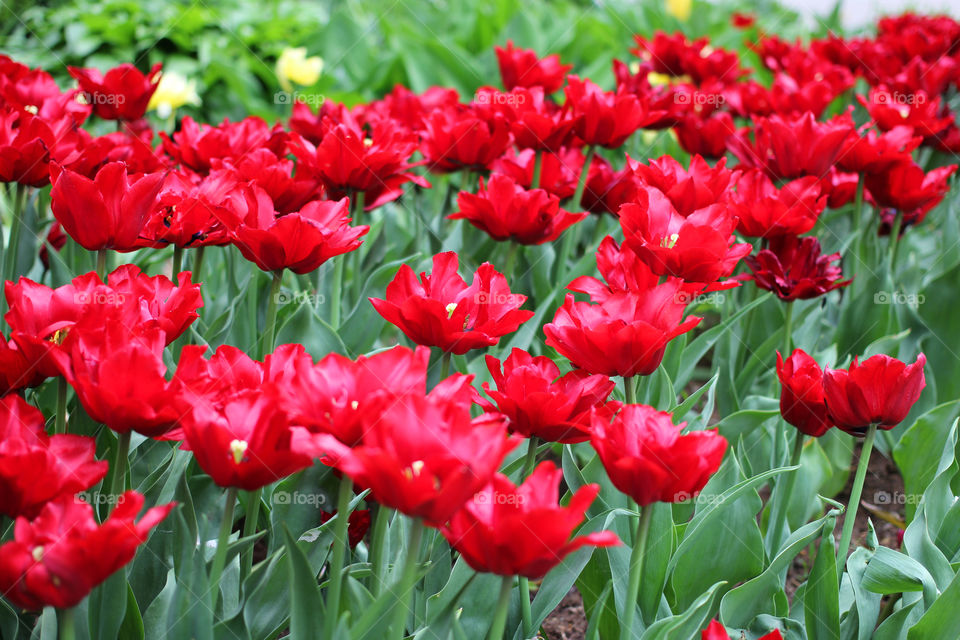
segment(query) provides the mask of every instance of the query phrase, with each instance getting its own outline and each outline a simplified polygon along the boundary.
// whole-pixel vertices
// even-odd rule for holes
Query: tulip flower
[[[112,249],[119,251],[131,251],[137,248],[140,234],[151,212],[155,206],[165,176],[159,172],[134,178],[129,175],[123,162],[112,162],[103,166],[92,180],[65,168],[57,179],[51,191],[51,206],[53,214],[68,235],[84,248],[93,251]]]
[[[788,302],[798,299],[808,299],[824,295],[830,291],[849,285],[852,280],[841,280],[842,274],[840,266],[832,263],[840,260],[840,254],[822,255],[819,240],[814,237],[799,238],[795,236],[786,235],[770,239],[769,248],[760,251],[754,256],[747,256],[745,260],[758,287],[774,292],[780,299]]]
[[[558,54],[553,54],[540,58],[534,50],[515,48],[512,41],[508,41],[505,48],[496,46],[495,51],[504,87],[509,91],[517,87],[529,88],[534,87],[542,88],[544,93],[549,94],[558,91],[563,84],[567,72],[572,69],[572,65],[562,65]]]
[[[482,118],[473,109],[451,108],[434,109],[425,119],[424,132],[420,149],[431,172],[446,173],[462,170],[484,170],[507,150],[511,143],[510,124],[499,112],[487,119]]]
[[[634,95],[623,92],[606,92],[588,79],[581,79],[576,76],[569,76],[565,89],[566,107],[572,111],[574,119],[574,130],[578,137],[588,145],[597,145],[608,148],[620,148],[629,136],[662,116],[662,112],[652,111]]]
[[[238,160],[260,148],[266,148],[278,156],[284,156],[287,136],[279,122],[271,128],[262,118],[250,116],[238,122],[225,121],[217,126],[196,123],[191,117],[185,116],[180,124],[180,129],[171,136],[163,132],[159,133],[165,151],[177,163],[195,172],[203,175],[209,172],[215,159],[228,160]]]
[[[676,77],[688,76],[695,83],[699,85],[711,79],[727,84],[734,82],[747,71],[739,67],[739,55],[735,52],[711,46],[707,38],[699,38],[691,43],[682,32],[667,34],[661,31],[656,31],[652,40],[636,34],[634,38],[637,45],[631,52],[652,65],[652,71]]]
[[[778,189],[762,171],[754,170],[744,173],[737,182],[735,191],[729,195],[729,207],[738,220],[737,228],[744,236],[768,238],[787,235],[800,235],[809,231],[813,228],[827,203],[827,195],[821,195],[821,188],[817,178],[809,176],[788,182]]]
[[[482,385],[485,392],[496,405],[482,399],[479,404],[487,412],[498,412],[509,418],[509,430],[529,438],[538,438],[549,442],[572,443],[589,440],[592,410],[607,411],[607,398],[616,385],[607,376],[592,375],[580,370],[574,370],[562,376],[556,364],[545,356],[534,357],[520,349],[514,348],[503,363],[492,356],[486,356],[486,363],[497,389],[491,389],[487,382]]]
[[[954,121],[953,116],[943,114],[941,107],[941,100],[939,96],[928,96],[925,91],[919,91],[906,96],[882,87],[871,89],[868,97],[857,95],[857,99],[866,109],[878,128],[883,131],[890,131],[896,127],[905,126],[911,127],[915,135],[926,137],[935,136],[948,128]]]
[[[833,426],[833,421],[828,414],[824,394],[823,372],[814,359],[801,349],[797,349],[785,360],[777,351],[777,375],[781,385],[780,410],[785,421],[798,429],[801,433],[814,437],[820,437]]]
[[[518,309],[527,298],[523,295],[511,293],[505,277],[489,263],[482,264],[476,272],[472,283],[468,285],[457,272],[459,257],[454,251],[434,255],[432,274],[421,273],[419,281],[410,265],[402,265],[395,277],[387,287],[385,299],[370,298],[370,302],[382,317],[399,328],[411,341],[424,346],[435,346],[446,352],[461,355],[471,350],[497,344],[502,336],[517,330],[518,326],[533,316],[533,312]]]
[[[726,168],[725,159],[721,159],[714,167],[710,167],[701,156],[695,155],[691,158],[689,170],[684,169],[682,165],[668,154],[656,159],[649,160],[649,164],[634,161],[628,157],[627,163],[642,184],[658,189],[670,202],[680,215],[687,216],[697,210],[723,201],[731,184],[737,182],[740,173]]]
[[[277,78],[282,88],[287,91],[293,91],[293,83],[303,86],[310,86],[317,82],[323,69],[324,63],[323,59],[317,56],[306,57],[306,48],[302,47],[285,48],[278,58],[276,65]]]
[[[876,130],[870,129],[862,136],[858,135],[849,137],[837,159],[837,167],[843,171],[868,174],[881,172],[893,165],[910,160],[912,151],[918,147],[923,140],[922,136],[914,136],[912,127],[899,125],[879,135]]]
[[[634,251],[650,268],[654,273],[681,278],[688,282],[711,283],[728,276],[742,257],[749,253],[751,247],[747,244],[734,244],[733,231],[738,221],[726,205],[714,204],[695,211],[686,216],[680,215],[665,195],[653,187],[646,187],[638,192],[637,202],[622,205],[619,215],[625,238],[625,245]]]
[[[93,589],[133,559],[138,547],[147,541],[151,530],[169,514],[175,504],[153,507],[136,520],[144,504],[144,497],[133,490],[120,495],[114,511],[103,523],[98,525],[91,506],[71,496],[65,496],[46,505],[35,519],[17,518],[13,539],[0,547],[0,592],[18,607],[38,611],[46,606],[68,609],[80,603]]]
[[[701,640],[731,640],[731,636],[729,636],[724,626],[716,620],[711,620],[710,624],[701,633]],[[758,639],[760,640],[782,640],[782,635],[778,629],[774,629]]]
[[[516,486],[505,476],[498,473],[486,487],[475,494],[451,519],[441,532],[474,570],[504,576],[520,575],[532,579],[539,579],[574,551],[584,546],[606,547],[621,544],[619,538],[609,530],[571,538],[574,531],[582,523],[586,511],[599,492],[599,485],[591,484],[580,487],[564,508],[558,504],[558,489],[563,473],[551,462],[542,462],[521,486]]]
[[[35,518],[47,503],[87,490],[102,480],[107,472],[108,462],[95,460],[96,443],[93,438],[70,434],[47,435],[43,416],[40,411],[28,404],[20,396],[10,395],[0,399],[0,513],[12,518],[21,516],[31,519]]]
[[[175,110],[186,105],[200,105],[200,98],[197,93],[195,80],[189,80],[181,74],[171,71],[165,71],[161,75],[155,91],[151,97],[146,110],[156,110],[158,116],[162,119],[170,118]]]
[[[352,511],[348,518],[348,538],[350,547],[355,548],[363,539],[370,528],[371,518],[369,509]],[[336,511],[331,513],[326,511],[320,510],[320,519],[321,525],[337,515]]]
[[[878,206],[895,208],[902,215],[904,224],[919,224],[930,210],[942,201],[949,188],[947,181],[955,172],[958,165],[954,164],[936,168],[927,173],[911,160],[891,165],[881,172],[865,175],[865,187]]]
[[[145,76],[132,64],[124,63],[103,74],[96,69],[68,67],[68,71],[78,82],[87,103],[92,104],[94,114],[103,119],[133,122],[143,117],[160,80],[162,64],[156,63]]]
[[[449,219],[465,219],[498,241],[512,240],[520,244],[541,244],[555,240],[569,227],[586,217],[587,213],[572,213],[560,208],[558,198],[542,189],[526,190],[504,174],[493,174],[487,183],[480,177],[480,190],[475,194],[465,191],[459,192],[457,201],[460,210],[448,216]]]
[[[700,155],[706,158],[722,158],[726,153],[728,140],[735,131],[733,117],[727,112],[717,112],[704,118],[694,115],[689,115],[679,122],[674,129],[679,145],[687,152],[694,155]]]
[[[41,187],[50,183],[50,162],[68,162],[74,160],[78,153],[78,146],[82,144],[82,138],[73,119],[67,117],[54,121],[35,116],[31,112],[0,111],[0,182],[21,184],[26,186]]]

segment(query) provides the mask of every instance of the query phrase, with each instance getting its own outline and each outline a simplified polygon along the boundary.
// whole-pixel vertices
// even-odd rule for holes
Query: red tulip
[[[496,46],[495,50],[502,80],[505,88],[509,91],[516,87],[538,87],[543,89],[544,93],[549,94],[556,92],[562,85],[566,74],[573,66],[560,64],[559,55],[553,54],[540,58],[534,50],[514,48],[512,41],[508,40],[506,48]]]
[[[645,405],[625,405],[611,422],[598,415],[594,417],[591,442],[615,487],[632,498],[641,507],[657,502],[678,502],[694,498],[720,466],[727,446],[727,441],[715,431],[696,431],[680,435],[686,423],[674,425],[669,414]]]
[[[348,202],[346,198],[337,201],[317,200],[308,203],[298,212],[278,216],[265,192],[255,187],[257,194],[257,203],[238,227],[232,231],[233,243],[247,260],[255,263],[261,270],[270,272],[286,268],[298,274],[310,273],[331,258],[355,250],[363,242],[359,239],[369,231],[369,226],[350,226],[351,219],[348,215]]]
[[[746,129],[735,134],[727,141],[730,151],[747,167],[762,169],[771,178],[777,180],[809,176],[820,178],[826,176],[850,136],[855,134],[855,129],[848,115],[838,116],[828,122],[817,122],[810,112],[794,117],[773,115],[768,118],[754,118],[752,142],[747,136]]]
[[[701,640],[731,640],[731,637],[727,634],[726,627],[716,620],[712,620],[707,628],[701,632]],[[779,629],[774,629],[758,639],[760,640],[783,640]]]
[[[552,322],[544,326],[547,346],[552,347],[578,367],[592,374],[617,375],[626,377],[651,374],[661,363],[667,343],[674,338],[690,330],[700,322],[700,317],[690,317],[681,321],[687,300],[685,296],[678,296],[679,288],[675,282],[643,291],[613,292],[595,304],[575,301],[572,295],[567,295],[564,303],[557,311]]]
[[[737,182],[735,191],[729,195],[729,207],[738,220],[737,228],[744,236],[769,238],[786,235],[798,235],[811,231],[827,203],[827,195],[821,195],[821,188],[817,178],[809,176],[788,182],[778,189],[761,170],[752,170],[744,173]]]
[[[78,82],[87,103],[91,104],[94,112],[98,117],[109,120],[135,121],[143,117],[146,112],[149,102],[156,90],[160,79],[162,65],[157,62],[145,76],[132,64],[124,63],[103,74],[96,69],[86,68],[68,67],[68,71]]]
[[[641,182],[629,166],[615,172],[608,162],[600,158],[595,158],[590,167],[580,206],[586,211],[616,215],[622,205],[637,200],[637,193],[641,187]]]
[[[212,158],[211,163],[211,174],[225,170],[241,182],[248,182],[261,188],[269,195],[278,214],[285,214],[297,211],[312,200],[323,199],[323,186],[317,178],[311,175],[294,175],[294,162],[285,156],[278,157],[274,152],[267,148],[259,148],[235,158]]]
[[[727,112],[717,112],[705,118],[693,115],[689,115],[678,123],[674,129],[678,142],[683,149],[691,154],[700,155],[707,158],[722,158],[727,150],[728,139],[736,131],[732,116]]]
[[[726,205],[714,204],[695,211],[686,216],[679,214],[667,197],[654,187],[647,187],[639,191],[636,203],[622,205],[619,215],[625,238],[625,245],[630,248],[657,274],[677,277],[689,282],[713,282],[729,275],[742,257],[749,253],[751,247],[747,244],[734,244],[733,230],[738,222]]]
[[[697,210],[723,201],[731,183],[736,183],[740,172],[728,170],[725,166],[725,159],[721,159],[714,167],[710,167],[701,156],[695,155],[691,158],[689,171],[671,156],[665,155],[646,164],[634,161],[628,157],[628,165],[643,184],[656,188],[665,195],[678,213],[683,216],[687,216]]]
[[[312,457],[304,447],[295,445],[292,438],[293,430],[289,415],[280,408],[281,391],[268,385],[240,392],[224,400],[220,408],[199,402],[183,419],[182,425],[187,447],[193,454],[200,468],[211,477],[218,486],[254,491],[312,465]]]
[[[76,124],[70,117],[54,121],[45,119],[27,112],[0,110],[0,182],[19,183],[27,186],[42,187],[50,182],[50,161],[64,162],[72,160],[77,152],[77,147],[81,142],[81,135],[76,132]]]
[[[599,485],[591,484],[580,487],[565,507],[558,504],[558,488],[564,473],[548,461],[540,464],[521,486],[516,486],[505,476],[498,473],[484,489],[478,492],[452,518],[442,532],[452,546],[475,571],[507,576],[518,575],[533,579],[540,579],[571,553],[584,546],[607,547],[622,544],[616,534],[608,530],[571,538],[572,534],[583,521],[586,511],[599,492]]]
[[[607,406],[607,398],[616,385],[606,376],[589,374],[580,370],[574,370],[562,376],[556,364],[545,356],[534,357],[520,349],[514,348],[508,358],[502,363],[492,356],[486,356],[486,362],[496,387],[493,391],[486,382],[482,385],[485,392],[496,404],[481,400],[480,404],[487,412],[499,412],[509,418],[509,430],[527,437],[537,437],[545,441],[567,443],[583,442],[590,438],[591,409],[603,411]]]
[[[209,173],[214,159],[227,160],[238,160],[260,148],[266,148],[279,157],[284,155],[287,142],[287,136],[280,122],[271,127],[261,118],[250,116],[234,124],[226,120],[218,126],[198,124],[188,116],[181,121],[179,130],[170,136],[163,132],[159,134],[163,142],[163,149],[180,165],[201,174]]]
[[[753,13],[735,12],[731,16],[731,25],[739,29],[746,29],[752,27],[756,22],[756,17]]]
[[[515,89],[508,94],[494,94],[493,100],[506,100],[513,108],[509,121],[515,144],[518,149],[530,149],[556,152],[571,142],[573,123],[569,113],[545,98],[543,90],[538,88],[531,89]],[[484,94],[478,93],[476,100]]]
[[[949,189],[947,181],[957,169],[956,164],[936,168],[927,173],[912,161],[894,164],[881,172],[867,175],[865,179],[866,188],[878,206],[895,208],[904,214],[904,221],[908,224],[916,224],[922,221],[928,212],[940,202]]]
[[[888,131],[896,127],[905,126],[912,127],[914,134],[925,137],[938,135],[954,122],[953,116],[942,114],[940,96],[931,97],[922,91],[908,95],[882,88],[871,89],[868,99],[858,94],[857,99],[866,109],[878,128],[883,131]]]
[[[662,116],[663,112],[650,111],[636,96],[622,91],[606,92],[588,79],[581,80],[578,76],[569,76],[565,91],[567,108],[571,110],[574,118],[574,130],[578,137],[589,145],[597,145],[609,148],[617,148],[623,145],[627,138],[637,130],[646,126]]]
[[[911,152],[924,140],[921,136],[914,136],[912,126],[896,126],[881,134],[872,129],[868,130],[863,136],[858,135],[849,137],[837,159],[837,167],[843,171],[868,174],[881,172],[896,164],[911,160]]]
[[[128,175],[126,166],[121,162],[111,162],[99,169],[95,178],[91,180],[68,169],[62,170],[51,191],[51,206],[53,214],[63,227],[66,233],[84,248],[93,251],[104,249],[113,249],[119,251],[130,251],[137,248],[139,236],[151,212],[155,206],[164,178],[162,173],[154,173],[135,178]]]
[[[839,253],[822,255],[819,240],[814,237],[779,236],[770,240],[769,248],[760,251],[754,256],[748,256],[744,259],[751,271],[758,287],[774,292],[780,299],[788,301],[818,297],[838,288],[847,286],[852,280],[841,281],[842,273],[840,266],[831,263],[841,260]]]
[[[483,263],[475,273],[472,284],[468,285],[457,273],[459,259],[455,251],[434,255],[432,274],[421,273],[419,282],[410,265],[402,265],[386,290],[386,300],[370,298],[370,302],[382,317],[399,328],[416,344],[439,347],[444,351],[460,355],[474,349],[495,345],[502,336],[516,331],[518,326],[533,316],[533,312],[519,309],[526,299],[523,295],[511,293],[505,277],[489,263]]]
[[[856,435],[862,435],[868,426],[875,424],[882,430],[891,429],[902,421],[918,399],[925,385],[924,368],[926,357],[921,353],[912,365],[885,355],[874,355],[861,363],[855,358],[848,370],[824,368],[824,388],[826,404],[830,418],[840,429]]]
[[[462,170],[484,170],[507,150],[511,143],[510,124],[499,112],[488,119],[480,117],[475,110],[463,107],[435,109],[425,119],[425,127],[420,150],[427,162],[430,172],[447,173]]]
[[[104,478],[107,472],[108,462],[95,460],[96,444],[93,438],[69,434],[47,435],[43,415],[19,396],[11,395],[0,399],[0,513],[13,518],[20,516],[34,519],[46,503],[87,490]]]
[[[539,187],[562,200],[569,198],[575,194],[579,174],[586,158],[579,149],[565,148],[556,153],[543,153],[541,157],[541,171]],[[525,149],[517,153],[509,152],[491,163],[491,168],[494,173],[508,176],[521,186],[528,189],[532,188],[536,152],[531,149]],[[591,174],[603,164],[596,157],[590,168]]]
[[[708,80],[714,80],[726,83],[735,82],[738,77],[749,72],[740,68],[738,53],[711,46],[707,38],[700,38],[694,41],[688,41],[685,35],[679,32],[670,35],[658,30],[651,41],[640,35],[634,36],[637,46],[630,52],[651,64],[654,72],[676,76],[689,76],[696,84],[701,84]]]
[[[820,437],[834,425],[828,416],[824,397],[823,372],[814,359],[801,349],[796,349],[785,362],[778,350],[776,370],[781,385],[780,410],[784,420],[804,434],[815,437]]]
[[[410,517],[421,518],[430,526],[441,527],[477,492],[491,480],[506,454],[519,443],[519,439],[507,438],[505,418],[488,414],[473,419],[470,412],[472,389],[461,387],[470,377],[448,379],[426,396],[419,393],[408,393],[404,395],[381,394],[371,398],[362,416],[362,442],[352,447],[347,446],[330,434],[310,434],[301,428],[297,437],[326,462],[351,477],[358,486],[371,489],[373,499]]]
[[[480,190],[475,194],[465,191],[459,193],[457,202],[460,210],[447,217],[451,219],[467,219],[474,226],[489,234],[494,239],[500,241],[512,240],[520,244],[541,244],[555,240],[570,226],[586,217],[586,213],[572,213],[560,208],[558,198],[542,189],[526,190],[509,177],[501,174],[492,174],[486,184],[480,177]]]
[[[116,507],[108,519],[98,526],[91,506],[71,496],[65,496],[46,505],[32,522],[22,517],[16,519],[13,539],[0,547],[0,592],[19,608],[39,610],[46,606],[67,609],[79,604],[94,588],[133,559],[138,546],[146,542],[152,529],[167,516],[176,504],[172,503],[147,510],[139,521],[135,519],[143,507],[144,499],[138,492],[128,491],[120,496]]]

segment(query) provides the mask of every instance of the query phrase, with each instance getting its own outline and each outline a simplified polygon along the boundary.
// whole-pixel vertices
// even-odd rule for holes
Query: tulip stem
[[[353,482],[349,476],[343,474],[340,479],[337,502],[337,510],[334,525],[334,539],[329,576],[330,584],[327,596],[325,626],[325,637],[330,638],[334,637],[339,616],[340,604],[345,558],[347,551],[348,526],[349,522],[349,505],[353,492]]]
[[[520,246],[520,244],[516,242],[511,242],[507,254],[503,273],[508,278],[512,277],[513,271]]]
[[[488,640],[503,640],[509,606],[509,597],[512,590],[514,576],[502,576],[499,596],[492,624],[489,631]]]
[[[396,589],[394,589],[395,599],[392,612],[391,637],[397,640],[402,640],[405,633],[405,625],[409,611],[409,601],[415,583],[419,553],[425,526],[419,517],[411,521],[410,537],[405,554],[399,581]]]
[[[113,475],[111,479],[111,486],[110,493],[115,499],[115,507],[124,491],[128,465],[128,459],[131,436],[131,431],[119,433],[117,442],[114,460],[112,467]]]
[[[579,225],[574,225],[565,231],[561,243],[560,253],[557,258],[556,278],[562,276],[566,268],[566,263],[573,249],[578,242],[579,230]],[[589,172],[595,152],[595,145],[588,145],[583,166],[580,173],[576,190],[573,196],[570,211],[579,211]]]
[[[529,582],[528,578],[519,575],[519,590],[522,620],[522,637],[529,637],[532,632],[532,615],[531,611]],[[531,436],[528,440],[527,450],[520,478],[521,483],[532,473],[536,463],[536,457],[540,442],[540,439],[536,436]]]
[[[28,197],[28,187],[17,182],[14,198],[11,219],[10,230],[10,234],[4,268],[5,276],[5,280],[15,281],[19,240],[21,230],[24,225],[23,220],[23,212],[25,208]]]
[[[890,235],[889,252],[887,260],[887,271],[889,277],[893,283],[893,267],[895,263],[899,242],[899,238],[903,220],[903,213],[898,211],[894,220]]]
[[[536,189],[540,188],[541,177],[542,171],[543,151],[539,149],[535,151],[534,164],[530,189]]]
[[[68,385],[65,377],[61,376],[58,379],[57,404],[54,433],[57,434],[62,434],[66,433],[66,409],[67,389]]]
[[[863,237],[865,230],[863,223],[864,179],[864,174],[861,172],[858,176],[854,209],[854,227],[856,235],[855,254],[855,259],[859,261],[862,260],[861,254]]]
[[[775,496],[771,494],[772,511],[769,522],[767,535],[771,559],[775,556],[782,542],[782,531],[787,521],[787,513],[799,470],[791,471],[784,483],[782,489],[778,490]],[[790,461],[790,466],[798,466],[801,457],[805,438],[803,433],[797,430],[793,450]]]
[[[792,301],[787,303],[786,301],[784,315],[784,341],[785,346],[784,353],[784,358],[789,358],[792,346],[792,330],[794,305]]]
[[[631,553],[630,564],[629,584],[626,604],[620,636],[621,640],[629,640],[634,637],[632,633],[633,622],[638,604],[639,591],[643,568],[646,544],[653,512],[650,504],[641,508],[635,543]]]
[[[520,481],[522,481],[531,475],[535,467],[537,450],[538,450],[540,443],[540,439],[536,436],[531,436],[528,440],[528,445],[525,458],[524,465],[522,469]]]
[[[248,502],[243,531],[243,538],[252,536],[256,533],[262,494],[262,487],[248,493]],[[240,579],[241,583],[251,573],[253,562],[253,545],[244,553],[242,557]]]
[[[441,380],[445,379],[449,376],[450,368],[451,368],[452,352],[444,351],[441,357]]]
[[[58,636],[59,640],[76,640],[75,608],[67,608],[58,610],[60,614],[58,622]]]
[[[635,381],[633,376],[624,376],[623,379],[625,390],[625,394],[626,404],[637,404]]]
[[[374,505],[373,531],[371,539],[372,577],[371,591],[376,598],[382,593],[385,580],[385,571],[388,559],[386,553],[387,531],[391,513],[389,508],[378,503]]]
[[[194,255],[194,259],[192,267],[191,281],[198,284],[204,257],[205,246],[201,245],[195,249]]]
[[[233,518],[237,499],[238,489],[234,487],[229,487],[226,492],[225,503],[222,515],[222,519],[217,541],[217,545],[211,565],[209,580],[209,587],[213,594],[212,606],[215,610],[220,593],[219,582],[225,567],[230,535],[233,527]]]
[[[856,474],[845,514],[839,549],[838,559],[841,569],[838,573],[842,576],[842,567],[845,566],[847,555],[851,541],[854,526],[867,470],[877,430],[877,424],[871,424],[868,428],[860,455]]]
[[[172,261],[171,280],[176,282],[177,276],[182,270],[183,252],[183,248],[178,245],[174,245],[173,257]]]
[[[266,323],[265,332],[263,338],[263,355],[265,356],[273,351],[276,334],[276,324],[278,300],[283,274],[283,268],[273,272],[273,276],[267,308]]]
[[[361,249],[366,249],[366,246],[360,246],[350,252],[352,286],[351,290],[355,298],[359,298],[363,291],[362,286],[361,273],[363,260],[360,253]],[[355,222],[358,216],[364,212],[365,200],[365,191],[354,191],[351,200],[351,219]]]
[[[107,249],[100,249],[97,251],[96,262],[96,272],[101,281],[105,282],[106,278],[107,262]]]

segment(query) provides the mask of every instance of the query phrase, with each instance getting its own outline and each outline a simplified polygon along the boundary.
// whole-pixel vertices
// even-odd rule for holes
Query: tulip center
[[[22,108],[28,112],[35,115],[38,113],[38,107],[34,105],[26,105]]]
[[[34,547],[32,551],[32,556],[35,562],[41,562],[44,552],[44,546],[39,546]]]
[[[236,439],[231,441],[229,447],[235,464],[240,464],[244,457],[245,453],[248,448],[248,442]]]
[[[424,461],[420,460],[416,460],[408,468],[404,469],[403,473],[407,479],[411,479],[420,475],[425,465]]]
[[[448,318],[452,318],[452,316],[457,308],[457,303],[453,302],[448,304],[447,304],[445,308],[448,315]]]
[[[353,400],[351,403],[351,408],[355,410],[358,408],[359,404],[360,403],[356,400]]]
[[[679,233],[674,233],[670,235],[663,238],[660,242],[660,246],[664,248],[673,248],[676,244],[679,238]]]
[[[372,146],[373,142],[372,138],[366,137],[368,138],[364,138],[364,146],[368,148]]]

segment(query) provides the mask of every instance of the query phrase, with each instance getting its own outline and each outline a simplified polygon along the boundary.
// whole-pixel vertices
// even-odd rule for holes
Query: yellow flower
[[[298,48],[288,48],[284,49],[277,61],[276,72],[281,87],[288,92],[292,90],[292,83],[304,86],[313,85],[319,78],[323,68],[323,59],[317,56],[306,58],[306,48],[300,47]]]
[[[692,7],[692,0],[666,0],[666,12],[681,21],[687,21],[691,15]]]
[[[148,105],[148,110],[156,110],[159,117],[163,119],[169,118],[174,110],[187,104],[200,105],[200,99],[196,90],[196,82],[172,71],[164,71],[161,76],[157,88]]]

